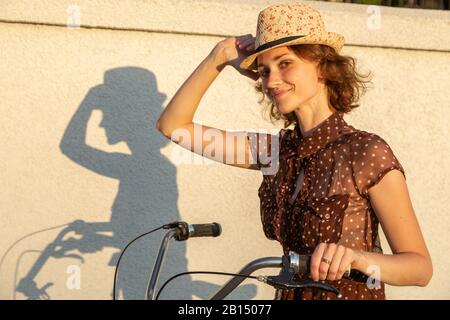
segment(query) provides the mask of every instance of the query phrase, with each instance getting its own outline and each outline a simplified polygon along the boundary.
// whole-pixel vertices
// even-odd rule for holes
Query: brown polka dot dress
[[[260,168],[264,175],[259,191],[262,224],[266,237],[279,241],[285,254],[294,251],[300,254],[312,254],[316,246],[321,242],[341,244],[351,249],[382,253],[378,232],[378,219],[370,204],[368,190],[382,179],[385,174],[396,168],[404,174],[404,170],[385,141],[377,135],[356,129],[346,123],[340,113],[334,113],[304,137],[297,126],[293,129],[282,129],[277,137],[259,133],[248,133],[250,145]],[[345,299],[385,299],[383,282],[379,286],[369,285],[368,276],[353,270],[351,276],[340,280],[326,282],[338,288]],[[316,289],[303,289],[277,290],[275,298],[284,300],[295,299],[337,299],[335,294]],[[297,275],[298,279],[310,277],[308,275]],[[278,157],[271,156],[279,149]],[[270,162],[260,160],[271,158]]]

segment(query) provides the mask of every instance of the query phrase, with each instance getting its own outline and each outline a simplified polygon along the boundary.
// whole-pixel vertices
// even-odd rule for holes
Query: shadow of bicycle
[[[119,189],[111,208],[111,220],[104,222],[94,222],[74,221],[59,233],[53,242],[47,245],[24,277],[19,280],[16,290],[29,299],[49,299],[48,289],[52,283],[37,284],[36,277],[50,258],[72,258],[83,262],[83,255],[100,252],[106,248],[116,249],[108,264],[111,267],[116,267],[118,258],[129,241],[143,233],[167,223],[180,220],[180,214],[177,206],[178,192],[176,181],[176,167],[159,151],[170,142],[155,129],[156,120],[162,112],[162,104],[167,96],[158,91],[156,78],[154,74],[148,70],[136,67],[122,67],[108,70],[105,74],[103,83],[90,89],[72,117],[65,131],[60,144],[60,149],[64,155],[79,165],[104,177],[115,179],[119,182]],[[145,299],[148,280],[160,245],[162,232],[142,239],[128,249],[121,260],[117,281],[116,296],[125,299]],[[105,131],[108,143],[112,145],[122,142],[126,143],[131,154],[116,152],[107,152],[86,144],[87,124],[95,109],[102,112],[101,126]],[[187,276],[166,290],[161,298],[180,299],[191,299],[193,295],[203,298],[210,296],[219,286],[203,281],[192,281],[191,277]],[[170,247],[160,279],[160,283],[175,274],[187,271],[186,245],[182,242],[178,242]],[[249,284],[239,289],[236,296],[250,298],[256,296],[256,285]]]

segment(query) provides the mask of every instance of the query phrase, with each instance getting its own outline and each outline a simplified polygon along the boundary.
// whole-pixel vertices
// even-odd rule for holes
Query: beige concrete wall
[[[0,187],[0,299],[36,297],[43,286],[51,299],[110,299],[118,249],[130,237],[170,221],[183,220],[193,223],[217,221],[222,224],[223,236],[213,239],[193,239],[185,244],[172,242],[161,281],[178,272],[189,270],[236,271],[252,259],[281,254],[280,245],[264,238],[261,230],[257,192],[261,179],[260,173],[216,164],[183,164],[178,163],[180,152],[154,129],[155,121],[179,86],[219,40],[226,36],[254,32],[257,12],[274,1],[157,1],[25,1],[1,0],[0,5],[0,58],[1,138]],[[323,12],[327,27],[345,35],[348,42],[343,53],[355,56],[363,70],[372,70],[375,84],[362,101],[362,106],[346,119],[356,127],[377,133],[388,141],[404,166],[413,203],[434,262],[434,277],[427,288],[387,286],[388,299],[450,299],[449,217],[446,203],[450,189],[447,183],[450,179],[449,148],[448,84],[450,80],[450,13],[441,11],[381,8],[380,29],[368,28],[367,22],[374,17],[368,6],[317,2],[311,3]],[[251,82],[226,68],[202,100],[195,120],[220,128],[255,130],[278,128],[263,119]],[[121,261],[118,285],[126,298],[143,299],[147,275],[163,233],[159,232],[133,245]],[[204,298],[225,282],[226,278],[197,275],[174,281],[162,298]],[[247,280],[233,298],[271,299],[274,294],[271,288]],[[80,8],[81,28],[68,28],[66,24],[76,18],[72,3]],[[85,221],[57,240],[64,227],[51,229],[77,220]],[[74,256],[61,257],[54,254],[58,252],[80,254],[84,262]],[[61,149],[61,141],[70,123],[72,130]],[[15,290],[18,282],[29,279],[22,290]]]

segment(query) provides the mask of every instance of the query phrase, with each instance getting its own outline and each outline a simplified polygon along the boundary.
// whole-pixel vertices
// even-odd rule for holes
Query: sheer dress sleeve
[[[368,196],[368,190],[380,182],[385,175],[392,170],[399,170],[405,176],[404,169],[394,154],[388,143],[376,134],[370,134],[364,133],[359,135],[352,144],[352,161],[355,183],[361,194],[366,197]]]

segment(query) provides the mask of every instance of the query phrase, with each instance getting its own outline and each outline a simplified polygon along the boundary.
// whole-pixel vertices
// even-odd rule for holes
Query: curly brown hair
[[[316,44],[305,44],[301,45],[289,46],[299,57],[308,61],[317,63],[318,72],[320,73],[326,85],[330,104],[340,113],[347,113],[359,106],[358,102],[360,98],[366,91],[371,81],[371,72],[364,74],[359,73],[356,69],[356,61],[354,57],[341,55],[335,51],[335,49],[326,45]],[[265,105],[270,108],[270,121],[283,120],[285,128],[292,124],[296,124],[298,120],[294,112],[285,115],[279,112],[277,108],[266,96],[263,90],[261,79],[255,84],[255,90],[263,95],[258,102]]]

